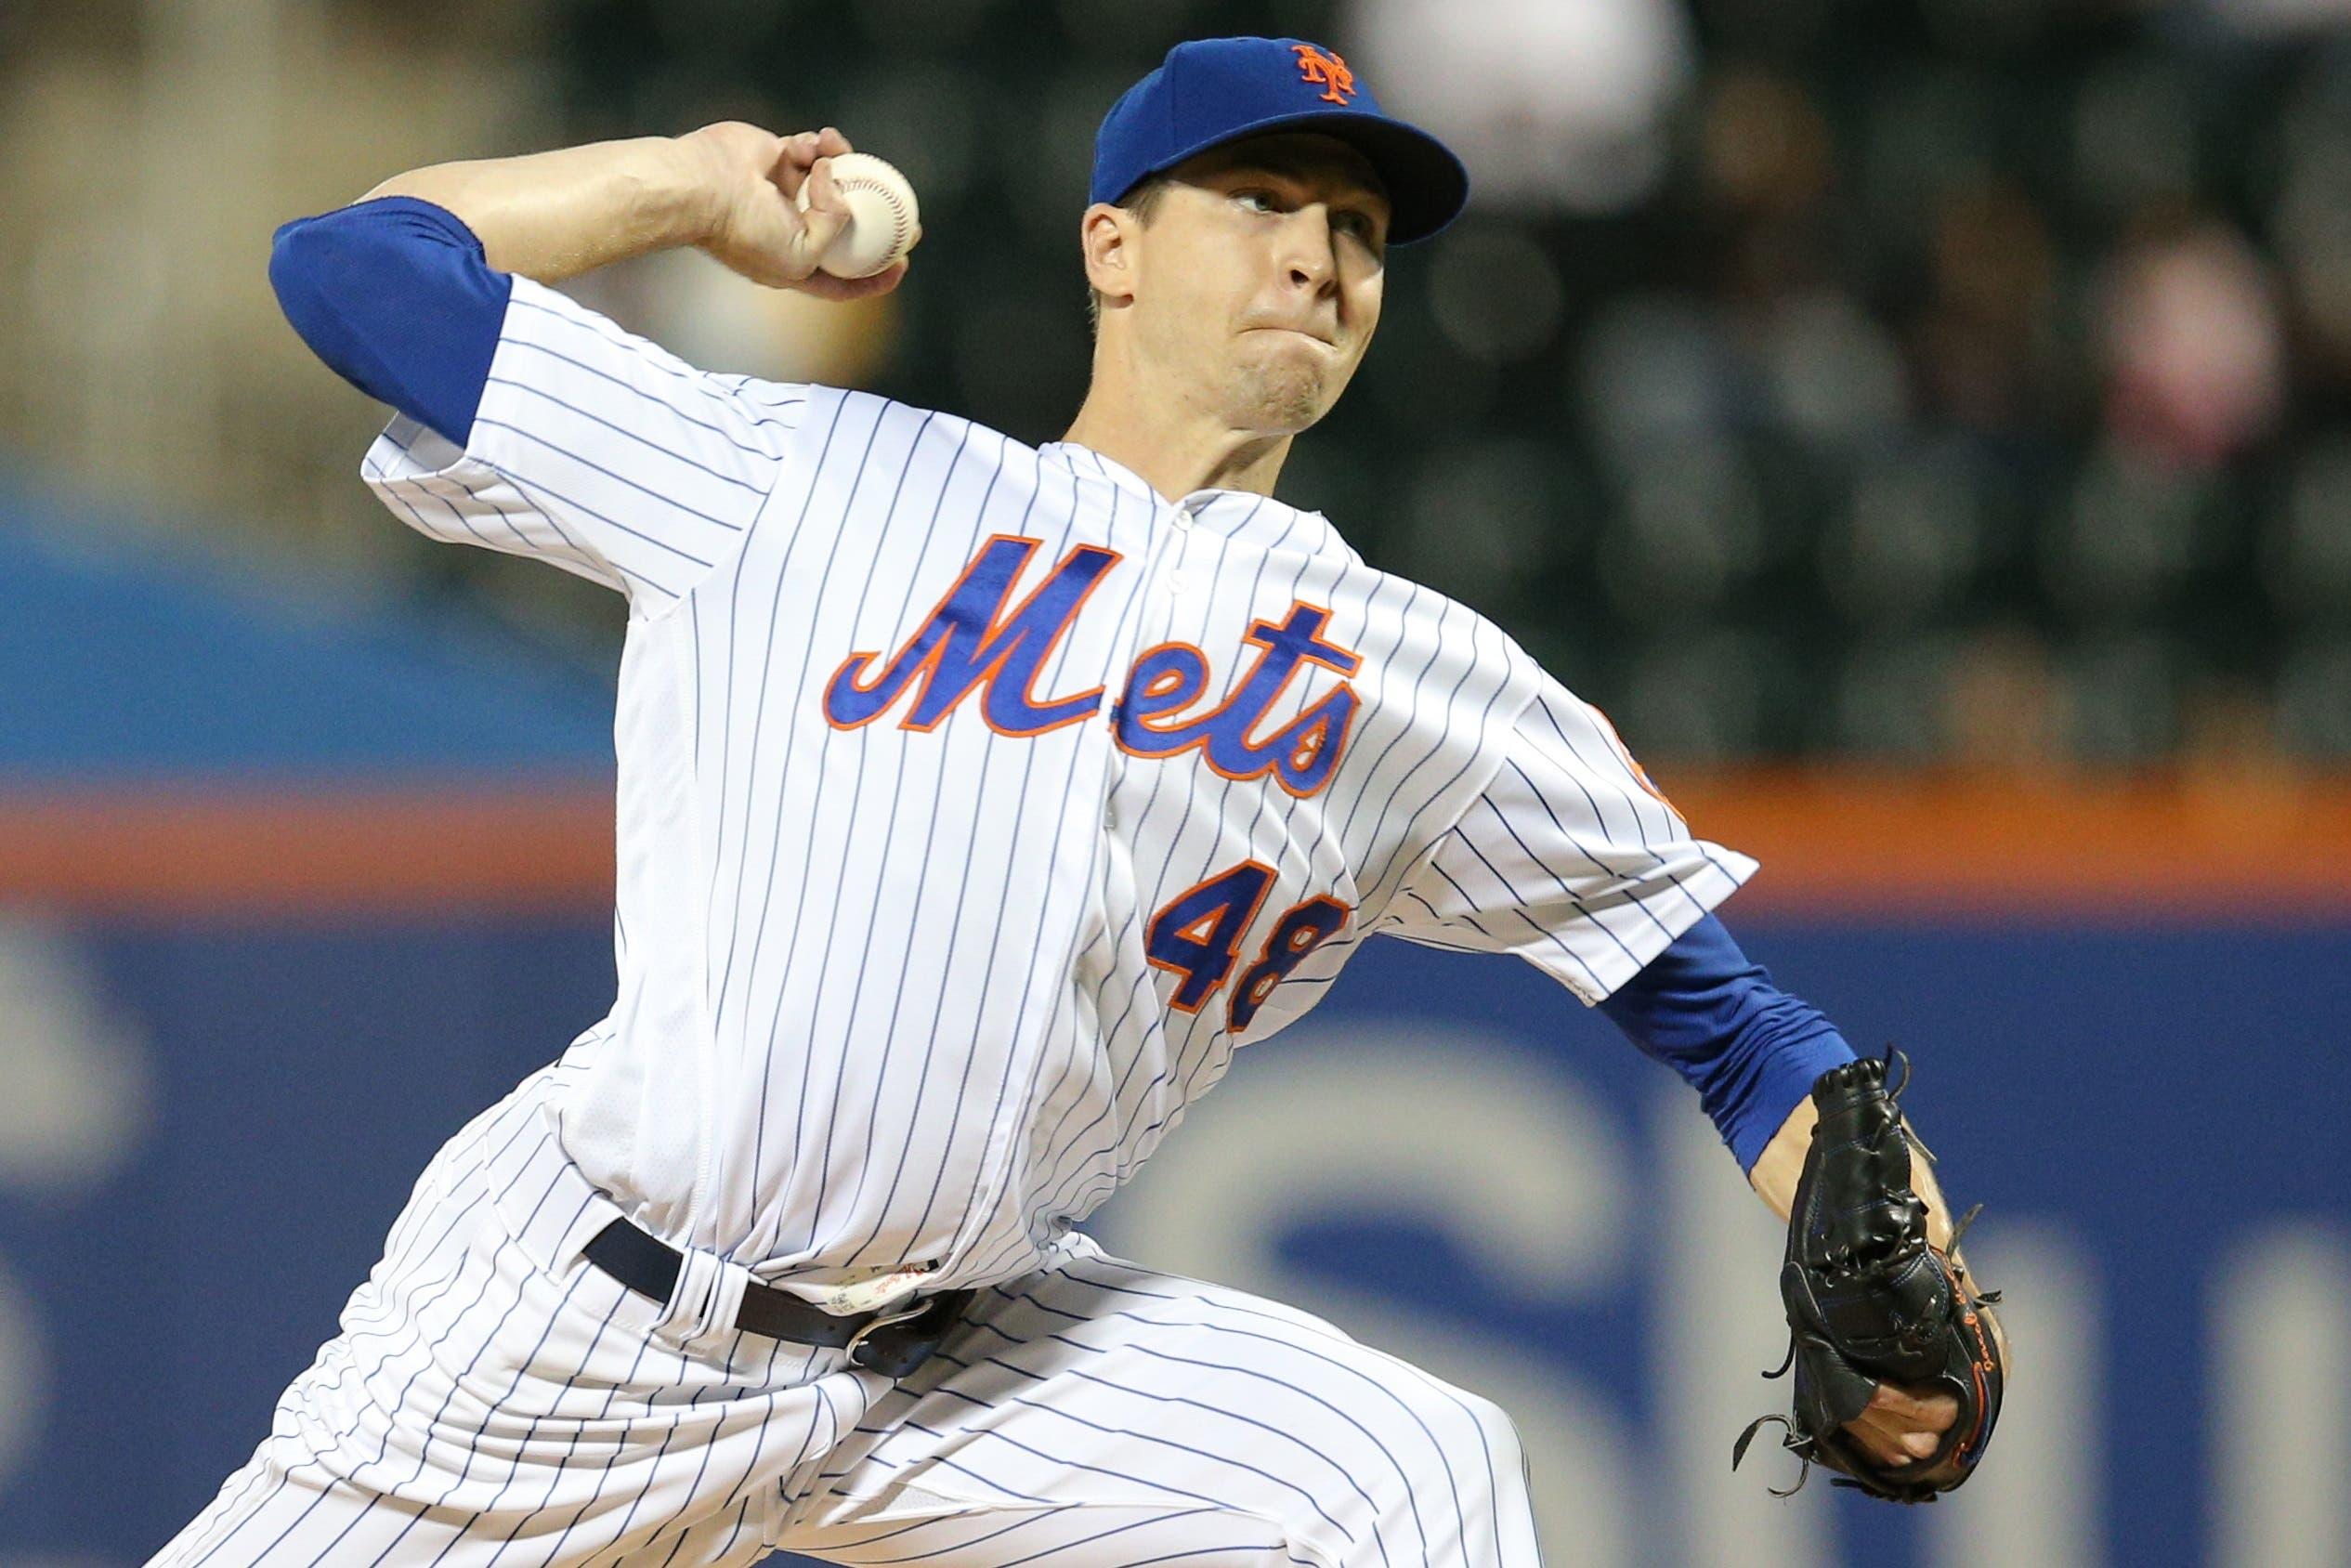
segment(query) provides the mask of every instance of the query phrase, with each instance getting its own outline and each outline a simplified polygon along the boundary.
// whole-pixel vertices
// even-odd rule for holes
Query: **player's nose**
[[[1311,205],[1290,215],[1290,221],[1286,225],[1281,258],[1287,281],[1291,286],[1319,295],[1336,291],[1338,280],[1337,255],[1328,213],[1319,205]]]

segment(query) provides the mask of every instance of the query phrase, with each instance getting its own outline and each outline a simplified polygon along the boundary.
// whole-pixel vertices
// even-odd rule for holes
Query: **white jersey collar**
[[[1159,516],[1174,517],[1179,527],[1199,526],[1239,542],[1268,548],[1288,548],[1313,552],[1339,541],[1335,529],[1322,514],[1299,509],[1254,491],[1204,488],[1172,503],[1160,495],[1141,475],[1087,446],[1058,440],[1038,449],[1067,465],[1078,477],[1099,478],[1123,494],[1150,503]]]

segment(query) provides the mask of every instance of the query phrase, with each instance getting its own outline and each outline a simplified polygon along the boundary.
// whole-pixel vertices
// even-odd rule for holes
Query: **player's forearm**
[[[490,267],[551,284],[648,252],[699,243],[711,233],[720,200],[712,163],[692,138],[644,137],[591,144],[516,157],[442,163],[403,173],[377,186],[368,197],[408,195],[436,203],[459,217],[482,241]]]
[[[1719,921],[1711,915],[1699,920],[1599,1006],[1645,1053],[1669,1064],[1691,1084],[1744,1170],[1751,1169],[1794,1104],[1805,1098],[1822,1071],[1852,1060],[1854,1052],[1820,1011],[1772,986],[1768,972],[1749,960]]]
[[[1819,1113],[1809,1096],[1796,1105],[1748,1172],[1751,1187],[1784,1222],[1792,1216],[1794,1197]]]

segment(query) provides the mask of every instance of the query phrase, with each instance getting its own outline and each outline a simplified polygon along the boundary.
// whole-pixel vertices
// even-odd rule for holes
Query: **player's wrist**
[[[663,150],[667,182],[664,217],[674,232],[673,245],[702,246],[723,233],[742,181],[738,154],[729,150],[722,136],[726,127],[714,124],[665,140]]]
[[[612,181],[601,204],[608,208],[607,243],[613,254],[598,256],[598,264],[645,253],[696,244],[710,229],[713,206],[710,182],[691,150],[682,145],[682,138],[649,137],[612,145],[616,155],[607,167]]]
[[[648,253],[697,244],[712,224],[712,184],[699,159],[675,137],[646,137],[596,144],[574,150],[581,162],[568,169],[550,169],[547,186],[525,200],[549,220],[535,247],[548,253],[544,264],[565,277]]]

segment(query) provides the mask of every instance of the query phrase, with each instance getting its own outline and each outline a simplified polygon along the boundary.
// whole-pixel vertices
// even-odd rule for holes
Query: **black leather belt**
[[[787,1292],[753,1282],[747,1284],[734,1326],[742,1331],[808,1345],[848,1350],[852,1364],[894,1379],[904,1378],[927,1359],[977,1293],[971,1290],[941,1292],[875,1313],[850,1316],[832,1314]],[[582,1252],[588,1261],[628,1288],[666,1304],[673,1293],[685,1262],[682,1254],[627,1221],[616,1219],[587,1244]]]

